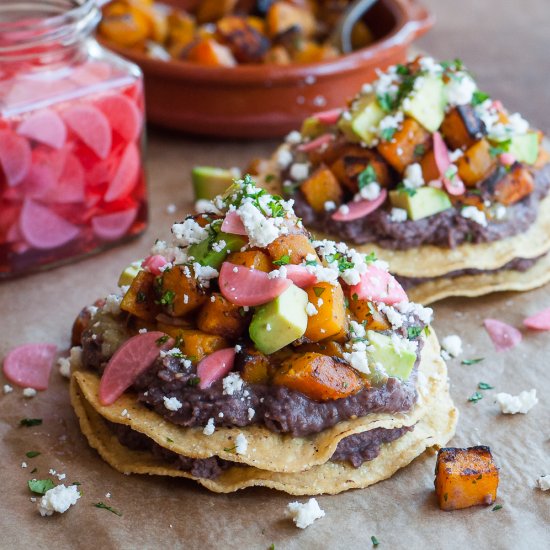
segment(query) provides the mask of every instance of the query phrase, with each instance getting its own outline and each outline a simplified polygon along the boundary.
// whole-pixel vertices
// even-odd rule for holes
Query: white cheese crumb
[[[24,397],[31,398],[37,395],[37,391],[33,388],[28,387],[23,389],[23,393],[22,391]]]
[[[25,462],[22,462],[21,464],[21,468],[27,468],[28,466],[29,465]]]
[[[3,387],[3,393],[6,394],[13,392],[13,387],[8,384],[5,384]]]
[[[292,163],[293,159],[293,155],[289,150],[285,148],[281,148],[277,153],[276,157],[276,161],[279,168],[284,170]]]
[[[236,353],[238,353],[242,350],[242,346],[237,344],[238,345],[235,345],[234,349]]]
[[[349,214],[350,208],[346,204],[342,204],[338,209],[338,210],[341,214],[345,215]]]
[[[324,204],[324,210],[328,212],[332,211],[336,209],[336,203],[333,201],[326,201]]]
[[[308,177],[309,173],[309,164],[305,163],[294,163],[290,168],[289,174],[291,178],[295,181],[300,181],[304,180]]]
[[[177,411],[183,407],[182,403],[175,397],[168,398],[164,395],[163,398],[165,408],[171,411]]]
[[[176,212],[177,208],[175,204],[168,204],[166,208],[166,212],[169,214],[173,214]]]
[[[106,498],[110,499],[112,495],[111,494],[110,492],[107,492],[105,495]]]
[[[538,402],[536,395],[536,389],[532,389],[529,391],[522,391],[519,395],[515,396],[505,393],[500,393],[496,394],[496,401],[500,408],[502,414],[514,414],[518,413],[525,414],[531,410]]]
[[[203,430],[203,434],[207,436],[209,436],[213,434],[215,430],[214,418],[209,418],[206,425]]]
[[[306,312],[308,316],[313,316],[318,314],[318,311],[314,304],[310,302],[309,301],[306,307]]]
[[[214,208],[213,207],[213,203],[210,201],[206,199],[200,199],[196,201],[195,206],[195,211],[200,214],[210,212],[216,209]]]
[[[353,320],[351,320],[350,323],[350,331],[353,332],[355,338],[356,338],[360,339],[365,337],[366,333],[365,327],[364,325]]]
[[[300,132],[295,130],[289,133],[285,138],[285,142],[291,144],[299,144],[302,140],[302,136]]]
[[[227,244],[225,240],[219,240],[221,241],[214,242],[212,245],[212,250],[213,250],[218,253],[223,251],[226,248]]]
[[[457,335],[448,335],[442,339],[441,345],[444,350],[452,357],[457,357],[461,355],[463,351],[462,346],[462,342],[461,338]]]
[[[267,323],[266,326],[266,330],[267,332],[271,332],[272,329],[271,324]]]
[[[449,152],[449,160],[453,163],[454,163],[465,154],[464,153],[461,149],[456,149],[456,150]]]
[[[537,480],[537,484],[539,488],[543,491],[545,491],[550,490],[550,475],[546,475],[539,477]]]
[[[223,386],[223,395],[233,395],[241,390],[244,384],[244,382],[239,373],[232,372],[225,377],[222,382]]]
[[[291,518],[297,527],[303,529],[314,523],[314,521],[325,516],[325,512],[320,507],[316,499],[311,497],[306,503],[292,502],[287,505],[286,515]]]
[[[403,183],[405,187],[415,189],[423,186],[425,182],[423,176],[421,165],[418,163],[414,163],[407,166],[405,170],[404,176]]]
[[[106,313],[116,316],[121,313],[120,305],[122,300],[122,296],[117,295],[113,294],[107,295],[107,297],[104,305],[102,309]]]
[[[241,454],[242,455],[246,453],[248,446],[248,442],[244,434],[240,433],[239,433],[236,438],[235,443],[235,449],[237,454]]]
[[[140,328],[138,331],[139,334],[144,334],[148,332],[149,331],[145,328]]]
[[[371,201],[376,200],[380,195],[381,191],[381,187],[379,183],[375,182],[372,182],[362,187],[358,195],[359,199],[363,199]]]
[[[461,216],[467,219],[470,219],[475,222],[482,226],[487,226],[487,221],[485,213],[474,206],[467,206],[462,208],[461,212]]]
[[[477,89],[477,85],[471,77],[465,73],[459,72],[450,78],[446,86],[446,93],[449,104],[453,106],[460,105],[465,105],[471,102],[474,93]]]
[[[255,415],[255,410],[252,408],[248,408],[247,410],[248,416],[248,420],[251,421]]]
[[[192,218],[188,218],[182,223],[173,224],[171,229],[174,236],[174,244],[184,247],[199,243],[208,237],[208,230],[202,227]]]
[[[41,516],[51,516],[54,512],[63,513],[67,511],[71,505],[75,505],[81,495],[75,485],[66,486],[63,483],[47,491],[43,497],[39,501],[37,506]]]
[[[408,217],[407,211],[406,210],[401,208],[393,207],[391,210],[390,217],[391,221],[395,223],[401,223],[406,221]]]

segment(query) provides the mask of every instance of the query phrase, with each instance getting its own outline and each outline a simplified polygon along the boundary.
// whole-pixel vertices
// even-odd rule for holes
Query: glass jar
[[[0,277],[8,277],[67,262],[101,250],[142,232],[147,222],[146,190],[142,158],[144,117],[143,79],[139,68],[102,48],[91,36],[101,16],[95,0],[1,0],[0,5]]]

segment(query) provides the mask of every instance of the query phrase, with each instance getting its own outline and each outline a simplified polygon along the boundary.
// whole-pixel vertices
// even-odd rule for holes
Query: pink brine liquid
[[[146,193],[142,156],[144,105],[142,81],[139,74],[129,75],[127,69],[118,72],[116,63],[88,59],[79,65],[51,71],[0,73],[0,277],[6,277],[47,267],[95,252],[143,231],[147,221]]]

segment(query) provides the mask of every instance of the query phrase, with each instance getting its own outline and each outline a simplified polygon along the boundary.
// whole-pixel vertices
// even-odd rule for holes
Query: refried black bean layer
[[[162,447],[142,433],[133,430],[125,425],[108,422],[109,427],[121,444],[133,450],[144,451],[149,451],[156,457],[169,461],[174,468],[185,471],[198,478],[215,479],[225,470],[231,467],[238,467],[243,464],[227,461],[215,456],[205,459],[195,459],[183,456]],[[356,468],[360,467],[363,463],[374,459],[379,455],[382,444],[393,442],[414,429],[414,426],[391,429],[379,428],[350,436],[341,440],[330,460],[341,462],[346,462]]]
[[[501,221],[489,221],[486,227],[462,216],[457,208],[452,208],[435,215],[416,221],[392,222],[390,209],[379,209],[363,218],[348,222],[336,222],[332,220],[330,212],[316,213],[306,201],[303,195],[299,192],[292,196],[295,200],[294,208],[297,215],[301,217],[305,226],[357,244],[375,243],[386,249],[404,250],[430,244],[444,247],[453,248],[465,242],[476,243],[497,241],[527,231],[537,217],[539,202],[547,195],[550,188],[550,163],[535,173],[535,190],[530,196],[507,208],[507,218]],[[485,189],[494,185],[490,178],[479,187],[485,199]]]

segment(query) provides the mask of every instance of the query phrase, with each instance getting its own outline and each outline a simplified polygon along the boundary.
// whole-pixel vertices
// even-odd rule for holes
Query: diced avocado
[[[529,164],[534,164],[538,158],[539,150],[539,138],[538,134],[534,132],[531,132],[526,134],[512,137],[509,148],[509,152],[519,161]]]
[[[258,350],[266,354],[274,353],[302,336],[306,331],[308,320],[306,309],[308,301],[307,292],[292,284],[287,290],[274,300],[256,309],[249,328],[250,337]]]
[[[367,95],[358,100],[354,105],[351,114],[351,118],[341,118],[338,124],[339,128],[350,141],[362,141],[369,144],[377,138],[376,129],[381,121],[386,115],[374,95]]]
[[[132,263],[127,267],[124,270],[119,276],[118,285],[119,287],[132,285],[131,284],[141,269],[141,261],[137,261]]]
[[[229,186],[231,186],[236,175],[233,171],[219,168],[198,166],[192,169],[192,182],[195,196],[195,200],[205,199],[210,200],[219,195],[224,193]]]
[[[326,130],[326,126],[320,122],[317,118],[313,117],[309,117],[304,120],[301,130],[301,135],[305,138],[315,139],[317,137],[323,134]]]
[[[193,256],[194,260],[203,266],[207,266],[218,269],[226,259],[229,253],[239,251],[247,243],[247,239],[243,236],[225,233],[220,231],[215,237],[210,237],[200,242],[189,247],[189,256]],[[224,241],[225,245],[221,242]]]
[[[438,213],[451,208],[452,204],[446,192],[439,189],[425,186],[410,192],[403,190],[395,190],[390,192],[390,202],[395,207],[405,209],[408,215],[408,218],[414,221],[431,216]]]
[[[407,101],[404,102],[404,113],[414,119],[430,132],[435,132],[440,126],[443,121],[445,114],[446,99],[444,85],[441,77],[429,76],[422,77],[420,89],[415,89]]]
[[[370,344],[373,349],[367,352],[370,361],[374,364],[379,363],[390,377],[395,377],[404,380],[408,379],[416,361],[416,352],[396,347],[391,337],[369,330],[367,333],[367,338]]]

